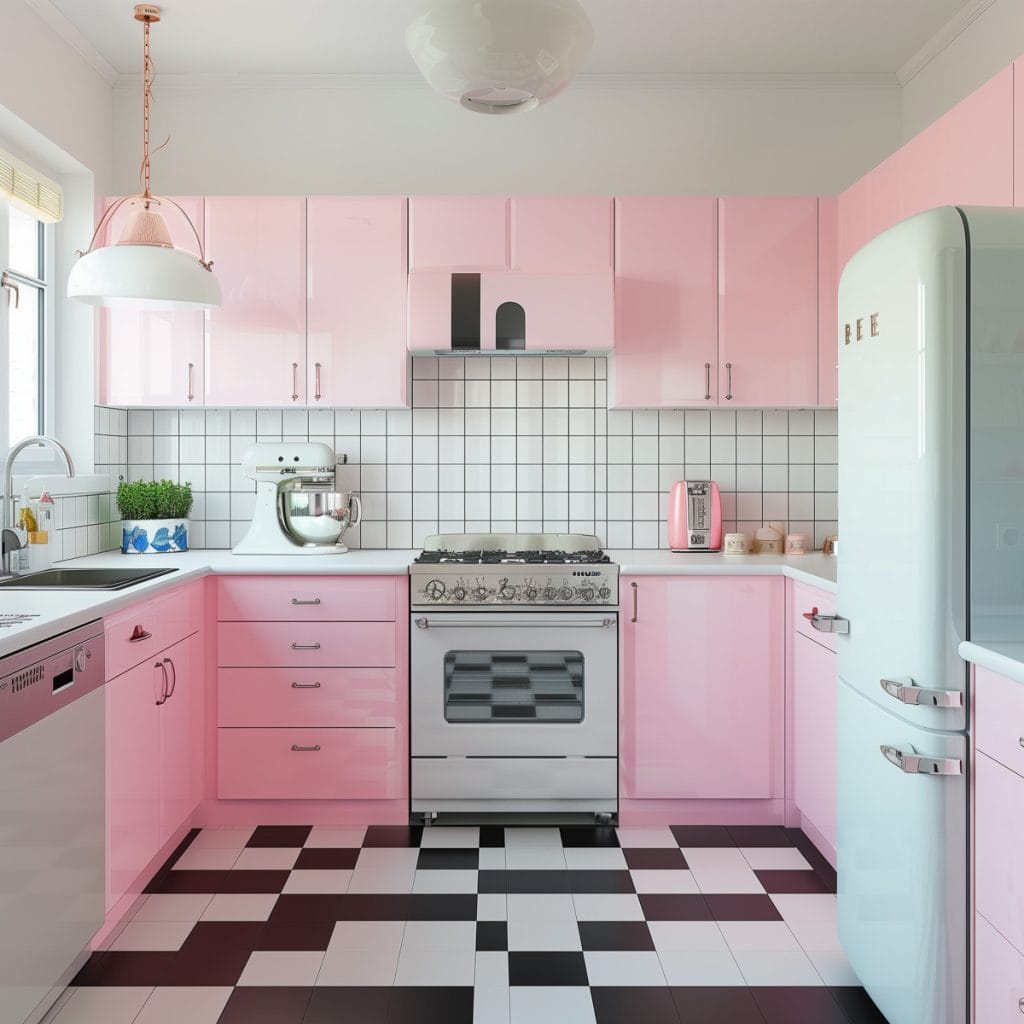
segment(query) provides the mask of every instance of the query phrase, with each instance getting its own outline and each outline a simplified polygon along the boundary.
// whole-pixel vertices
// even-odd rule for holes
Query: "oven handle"
[[[413,620],[414,625],[421,630],[432,628],[483,628],[487,629],[516,627],[573,629],[578,628],[608,628],[616,626],[618,621],[613,617],[609,617],[581,620],[566,621],[555,617],[548,619],[481,621],[457,618],[431,619],[421,615]]]

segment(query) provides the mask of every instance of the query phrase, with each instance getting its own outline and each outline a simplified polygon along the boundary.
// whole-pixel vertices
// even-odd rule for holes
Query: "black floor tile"
[[[480,848],[503,848],[505,844],[504,835],[504,828],[500,826],[484,826],[480,828]]]
[[[848,1020],[829,990],[823,987],[780,987],[754,987],[749,990],[758,1004],[767,1024],[792,1024],[797,1021],[809,1024],[849,1024]]]
[[[613,870],[571,870],[564,872],[568,877],[570,891],[574,893],[608,893],[631,894],[636,891],[629,870]]]
[[[307,848],[301,850],[294,867],[301,870],[344,870],[354,868],[359,854],[359,848]]]
[[[234,989],[219,1019],[217,1024],[301,1024],[312,994],[313,989],[305,987],[271,987],[248,986]]]
[[[172,952],[102,952],[92,954],[71,983],[74,987],[119,986],[154,986],[168,984],[168,977],[173,968],[175,959],[179,954]]]
[[[174,959],[162,984],[169,985],[198,986],[235,986],[251,955],[251,951],[243,948],[224,948],[212,955],[209,951],[179,952],[173,955]]]
[[[680,847],[732,847],[736,845],[728,829],[723,826],[671,826],[671,830]]]
[[[393,989],[386,1024],[473,1024],[473,989],[469,987],[438,987],[397,987]]]
[[[620,845],[615,828],[608,826],[568,826],[560,828],[563,847],[570,848],[616,848]]]
[[[260,936],[267,926],[263,921],[250,922],[246,921],[200,921],[194,925],[181,947],[180,953],[187,954],[216,956],[223,949],[244,950],[250,953],[259,947]]]
[[[837,889],[837,874],[835,869],[801,829],[785,829],[786,833],[794,845],[802,854],[825,885],[825,891],[835,893]]]
[[[647,987],[601,987],[591,988],[591,993],[597,1024],[679,1024],[679,1017],[671,993],[667,988]]]
[[[478,921],[476,927],[476,951],[508,951],[508,940],[507,921]]]
[[[336,920],[409,920],[411,895],[407,894],[349,894],[338,897]]]
[[[646,921],[624,921],[608,922],[580,921],[578,925],[583,951],[651,951],[655,948]]]
[[[216,893],[224,891],[221,887],[225,882],[225,877],[229,872],[225,870],[170,870],[158,872],[144,889],[145,893]]]
[[[363,843],[363,847],[389,847],[412,848],[419,847],[421,842],[423,830],[422,826],[368,826]]]
[[[507,892],[507,872],[503,870],[489,870],[482,870],[478,872],[478,884],[477,888],[479,893],[503,893]]]
[[[159,869],[160,871],[169,870],[191,844],[199,834],[201,830],[197,828],[189,830],[175,849],[168,857],[163,866]]]
[[[768,895],[752,894],[706,894],[704,898],[710,911],[711,919],[718,921],[770,921],[783,920],[781,915]]]
[[[649,921],[675,920],[684,921],[713,920],[712,914],[704,896],[697,894],[643,894],[638,897],[645,917]]]
[[[851,1024],[887,1024],[886,1020],[864,989],[860,987],[842,986],[829,989]]]
[[[229,870],[224,872],[224,876],[216,892],[221,893],[246,894],[256,893],[261,894],[280,893],[288,879],[290,872],[286,870]],[[173,872],[178,874],[187,872]]]
[[[479,865],[479,849],[439,848],[420,849],[417,864],[417,870],[476,870]]]
[[[792,870],[755,870],[755,874],[767,893],[774,894],[795,894],[826,893],[831,891],[815,871],[804,869],[794,869]]]
[[[528,986],[584,986],[588,984],[585,961],[582,953],[572,952],[509,952],[509,985]]]
[[[792,841],[786,830],[780,826],[730,826],[728,830],[732,837],[734,845],[738,847],[778,847],[793,846]]]
[[[670,988],[682,1024],[764,1024],[764,1018],[756,1002],[748,989],[741,987],[685,987]],[[794,1017],[786,1024],[819,1024],[812,1019]]]
[[[406,920],[451,920],[476,921],[477,899],[475,895],[463,894],[413,894],[405,898],[409,900]],[[378,897],[370,896],[371,901],[376,901]],[[367,917],[370,920],[381,918]]]
[[[255,828],[252,835],[246,845],[250,847],[278,847],[297,848],[303,846],[311,831],[311,826],[259,826]]]
[[[532,893],[549,893],[554,894],[571,892],[569,873],[563,869],[551,870],[511,870],[505,872],[506,892],[519,894]]]
[[[688,867],[681,850],[669,848],[625,848],[623,851],[628,868],[635,870],[680,870]]]
[[[301,1024],[385,1024],[392,991],[391,987],[314,987]]]
[[[268,918],[270,923],[285,922],[294,923],[343,920],[347,917],[342,908],[347,906],[345,900],[355,898],[341,895],[286,894],[279,896]],[[382,907],[387,905],[383,902],[386,898],[382,898]]]
[[[303,951],[326,950],[334,930],[335,923],[332,919],[323,921],[289,922],[267,922],[259,933],[255,949],[265,951]]]

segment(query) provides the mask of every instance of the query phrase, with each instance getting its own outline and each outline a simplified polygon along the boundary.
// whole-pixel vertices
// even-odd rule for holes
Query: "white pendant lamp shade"
[[[578,0],[441,0],[408,26],[405,42],[419,69],[433,89],[470,110],[499,115],[533,109],[558,95],[568,86],[588,57],[594,37],[587,15]]]

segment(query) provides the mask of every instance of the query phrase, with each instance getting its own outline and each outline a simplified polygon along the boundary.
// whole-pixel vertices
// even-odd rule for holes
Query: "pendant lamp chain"
[[[149,152],[150,134],[150,115],[151,89],[153,78],[153,67],[150,49],[150,34],[152,17],[144,14],[140,20],[144,20],[144,48],[143,95],[143,151],[142,174],[144,187],[143,196],[148,199],[151,195],[150,188],[150,156]]]

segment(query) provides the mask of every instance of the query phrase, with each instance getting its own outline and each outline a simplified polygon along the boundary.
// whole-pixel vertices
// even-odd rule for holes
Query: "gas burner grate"
[[[0,628],[13,626],[22,624],[33,619],[39,618],[41,613],[0,613]]]

